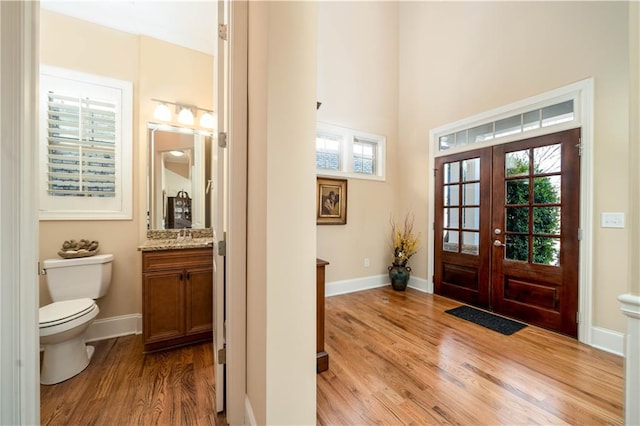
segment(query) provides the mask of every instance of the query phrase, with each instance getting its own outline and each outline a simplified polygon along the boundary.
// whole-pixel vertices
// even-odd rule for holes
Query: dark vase
[[[388,267],[388,271],[391,284],[393,289],[397,291],[403,291],[406,289],[410,276],[411,268],[402,264],[403,263],[394,262],[393,265]]]

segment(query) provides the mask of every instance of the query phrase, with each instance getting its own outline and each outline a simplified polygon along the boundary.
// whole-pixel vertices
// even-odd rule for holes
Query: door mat
[[[462,306],[445,311],[444,312],[457,317],[472,322],[505,335],[510,335],[526,327],[528,325],[505,318],[500,316],[467,306]]]

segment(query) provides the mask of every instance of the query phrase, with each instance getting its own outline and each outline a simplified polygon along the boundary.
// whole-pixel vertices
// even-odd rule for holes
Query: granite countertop
[[[147,238],[138,248],[139,251],[151,251],[198,248],[206,248],[213,247],[213,235],[211,227],[206,229],[186,229],[187,238],[180,236],[185,234],[185,230],[147,230]]]

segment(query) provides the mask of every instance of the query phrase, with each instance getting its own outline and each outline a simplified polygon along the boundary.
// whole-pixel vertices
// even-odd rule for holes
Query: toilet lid
[[[39,311],[39,322],[40,326],[50,326],[61,322],[65,322],[81,316],[92,310],[94,305],[94,300],[87,298],[83,298],[81,299],[77,299],[55,302],[40,308]]]

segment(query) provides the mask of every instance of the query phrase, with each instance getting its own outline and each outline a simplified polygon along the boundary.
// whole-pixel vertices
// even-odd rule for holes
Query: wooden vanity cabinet
[[[213,325],[213,253],[211,248],[152,251],[142,252],[143,270],[143,335],[144,351],[149,352],[212,339]]]

